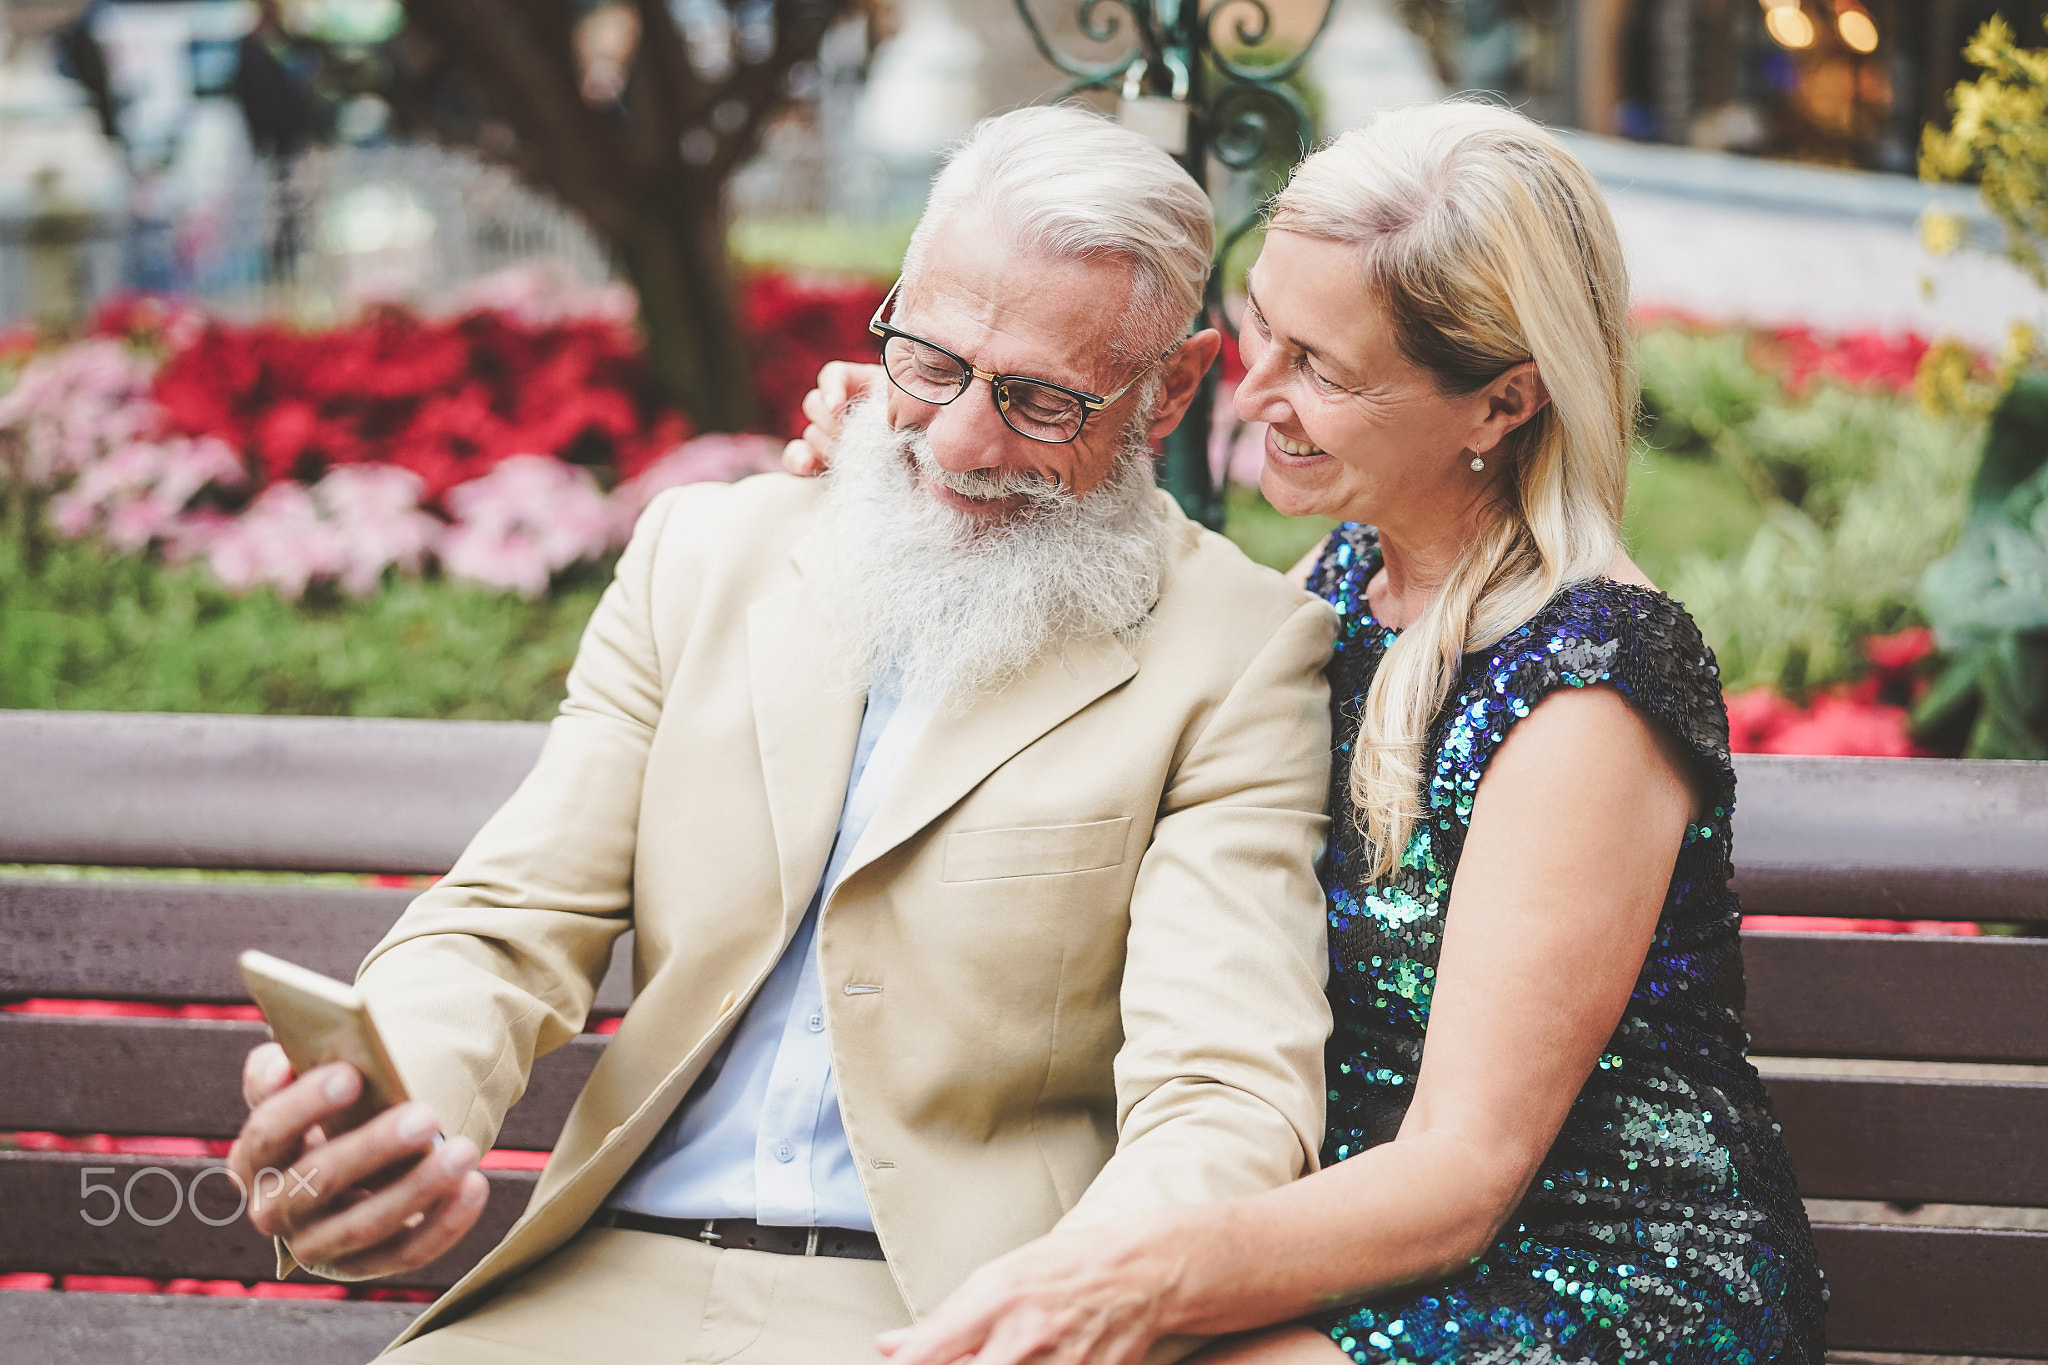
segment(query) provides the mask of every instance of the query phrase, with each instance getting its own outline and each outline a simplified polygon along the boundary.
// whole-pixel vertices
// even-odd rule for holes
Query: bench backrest
[[[439,873],[531,765],[544,729],[534,725],[0,712],[0,863],[320,872]],[[1750,914],[1946,920],[2048,921],[2048,764],[1744,757],[1738,758],[1737,884]],[[254,945],[343,978],[402,908],[410,893],[355,885],[0,877],[0,996],[234,1003],[246,1000],[232,957]],[[2048,939],[1745,933],[1749,1027],[1758,1056],[2048,1065]],[[1799,1074],[1769,1082],[1808,1198],[2048,1208],[2048,1084]],[[229,1182],[202,1175],[217,1158],[26,1151],[0,1153],[1,1270],[256,1280],[269,1276],[268,1247],[236,1220]],[[0,1129],[226,1139],[240,1126],[239,1057],[266,1034],[259,1022],[6,1013],[0,1020]],[[1831,1347],[2048,1360],[2048,1232],[1818,1222],[1815,1232],[1831,1285]],[[541,1062],[499,1145],[546,1149],[604,1041],[588,1034]],[[486,1222],[452,1255],[404,1282],[445,1287],[509,1226],[531,1189],[531,1173],[499,1170]],[[624,947],[600,997],[600,1011],[622,1011],[630,999]],[[199,1208],[171,1216],[173,1190]]]

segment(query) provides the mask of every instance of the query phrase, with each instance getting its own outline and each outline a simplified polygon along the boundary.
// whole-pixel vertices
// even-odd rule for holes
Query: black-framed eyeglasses
[[[1179,347],[1179,342],[1148,362],[1125,385],[1108,395],[1094,395],[1039,378],[984,371],[948,349],[882,321],[902,285],[899,277],[870,321],[870,330],[882,340],[883,367],[893,385],[917,401],[943,406],[954,402],[977,378],[988,382],[1000,417],[1012,430],[1032,440],[1052,444],[1068,444],[1078,438],[1088,417],[1115,404],[1148,372]]]

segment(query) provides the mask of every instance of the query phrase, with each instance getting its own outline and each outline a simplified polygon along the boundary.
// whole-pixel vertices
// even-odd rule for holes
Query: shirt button
[[[821,1032],[824,1028],[824,1021],[821,1013],[813,1013],[806,1021],[811,1032]]]
[[[785,1142],[777,1145],[774,1150],[774,1156],[780,1162],[787,1163],[793,1159],[794,1153],[792,1146]]]

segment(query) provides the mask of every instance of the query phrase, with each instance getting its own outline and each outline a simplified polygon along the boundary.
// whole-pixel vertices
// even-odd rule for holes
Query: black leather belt
[[[698,1241],[714,1247],[750,1250],[782,1255],[823,1256],[879,1261],[886,1260],[877,1236],[873,1232],[827,1227],[770,1226],[746,1219],[723,1219],[715,1220],[667,1218],[623,1210],[604,1209],[591,1220],[590,1226],[649,1232]]]

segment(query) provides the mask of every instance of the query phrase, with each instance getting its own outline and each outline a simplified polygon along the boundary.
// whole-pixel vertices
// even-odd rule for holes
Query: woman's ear
[[[1536,363],[1530,360],[1511,367],[1496,378],[1484,392],[1486,410],[1469,448],[1476,454],[1482,455],[1491,451],[1507,436],[1534,417],[1551,400]]]
[[[1149,440],[1158,441],[1175,429],[1199,390],[1200,381],[1216,359],[1222,344],[1221,334],[1213,328],[1206,328],[1189,337],[1162,363],[1166,373],[1166,383],[1160,407],[1148,429]]]

